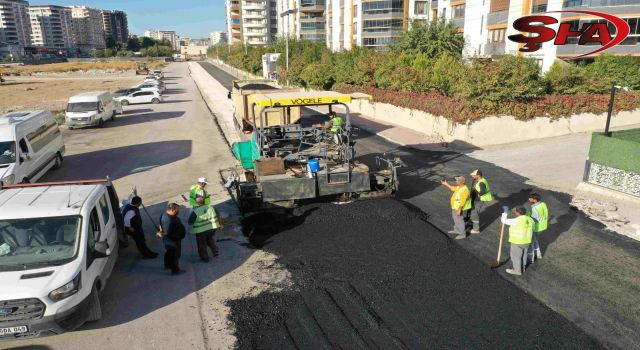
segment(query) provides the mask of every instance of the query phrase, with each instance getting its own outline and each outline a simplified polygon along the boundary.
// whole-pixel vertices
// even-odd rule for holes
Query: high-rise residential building
[[[127,14],[125,12],[116,10],[101,10],[102,16],[103,25],[103,29],[105,34],[105,39],[113,38],[118,46],[122,47],[127,43],[129,35],[128,22]]]
[[[0,0],[0,44],[6,47],[13,46],[23,48],[30,45],[30,32],[31,32],[29,15],[28,10],[28,2],[23,0]]]
[[[212,46],[223,43],[227,43],[227,33],[220,31],[210,32],[210,43],[208,43]]]
[[[399,0],[377,0],[373,1],[353,0],[327,0],[327,46],[335,51],[352,48],[354,46],[363,46],[375,49],[383,49],[399,37],[403,31],[409,27],[409,5],[414,4],[419,1]],[[416,17],[421,20],[422,15]]]
[[[102,13],[100,10],[83,6],[74,6],[70,7],[72,14],[75,37],[76,47],[80,53],[87,54],[106,47]]]
[[[226,5],[227,23],[230,43],[244,43],[248,45],[265,45],[270,43],[275,40],[278,34],[278,15],[277,11],[276,0],[227,0]]]
[[[180,45],[180,38],[175,31],[158,30],[152,29],[148,29],[150,30],[145,31],[144,36],[151,38],[155,40],[165,40],[169,42],[173,48],[179,49]]]
[[[241,13],[241,0],[226,0],[225,4],[226,12],[227,29],[228,37],[228,42],[231,44],[239,43],[243,42],[242,34]]]
[[[640,21],[640,0],[488,0],[483,2],[479,1],[460,1],[438,2],[437,16],[452,20],[464,34],[467,44],[464,54],[467,57],[495,57],[506,54],[511,54],[535,59],[544,71],[548,70],[557,59],[569,59],[594,50],[594,45],[579,45],[576,37],[568,38],[568,44],[560,46],[545,42],[538,51],[526,53],[519,52],[520,44],[508,40],[508,36],[519,34],[513,27],[513,22],[521,17],[546,12],[545,15],[555,17],[560,23],[570,23],[572,30],[577,31],[587,23],[602,21],[602,19],[586,14],[565,12],[557,13],[552,11],[590,10],[615,15],[626,21],[631,29],[629,36],[621,44],[605,51],[609,54],[617,55],[640,54],[640,29],[637,25]]]
[[[64,49],[75,48],[75,41],[72,14],[70,9],[66,7],[51,5],[35,5],[28,8],[31,26],[31,45],[39,47]]]
[[[288,36],[292,38],[312,40],[326,41],[327,37],[327,20],[326,15],[327,9],[325,0],[278,0],[277,5],[277,12],[279,17],[278,26],[278,32],[280,36]]]

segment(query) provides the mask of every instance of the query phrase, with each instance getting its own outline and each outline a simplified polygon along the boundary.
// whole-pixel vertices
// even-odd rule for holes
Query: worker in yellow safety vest
[[[322,124],[314,125],[319,128],[329,129],[333,136],[333,140],[335,144],[342,144],[343,140],[342,139],[342,133],[344,125],[344,121],[342,117],[338,116],[336,112],[331,111],[328,115],[329,119],[324,125]]]
[[[473,177],[474,181],[471,188],[471,199],[472,207],[469,211],[469,216],[473,226],[470,234],[480,234],[480,214],[486,205],[494,199],[489,185],[487,179],[483,177],[483,172],[479,169],[475,169],[470,175]]]
[[[527,210],[523,207],[519,207],[514,209],[516,217],[511,219],[507,218],[509,209],[507,206],[503,206],[503,213],[501,219],[502,223],[509,226],[509,242],[511,243],[510,254],[511,260],[513,265],[513,269],[506,269],[507,273],[519,276],[523,274],[525,270],[527,259],[527,253],[532,241],[535,221],[527,215]]]
[[[531,264],[537,259],[541,259],[542,257],[541,249],[538,241],[540,233],[548,229],[549,213],[546,203],[541,201],[541,196],[536,193],[532,193],[529,197],[529,201],[531,204],[531,216],[535,223],[533,231],[533,239],[528,251],[528,263]]]
[[[455,176],[456,185],[449,184],[446,179],[441,180],[441,184],[449,188],[453,193],[451,197],[450,202],[454,227],[449,233],[456,235],[455,239],[462,239],[466,238],[466,232],[465,219],[467,212],[472,207],[471,200],[470,191],[466,184],[466,179],[462,176]]]
[[[191,233],[196,236],[197,249],[200,257],[203,262],[208,262],[209,258],[207,248],[211,249],[212,253],[214,257],[218,256],[219,250],[215,240],[215,231],[223,228],[216,211],[212,206],[206,205],[204,204],[205,200],[201,197],[196,198],[196,206],[193,210],[188,220],[188,223],[191,228]]]
[[[205,205],[211,205],[211,200],[210,196],[205,188],[208,184],[208,180],[204,177],[200,177],[197,181],[197,183],[191,186],[190,190],[189,201],[191,207],[194,208],[197,206],[196,199],[199,197],[203,197]]]

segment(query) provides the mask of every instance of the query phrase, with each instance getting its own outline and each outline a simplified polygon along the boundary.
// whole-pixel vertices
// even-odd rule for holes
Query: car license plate
[[[12,327],[0,328],[0,336],[7,335],[15,334],[24,333],[28,331],[28,327],[26,326],[14,326],[16,327]]]

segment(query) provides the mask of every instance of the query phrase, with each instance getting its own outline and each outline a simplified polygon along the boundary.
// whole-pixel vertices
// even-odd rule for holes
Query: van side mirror
[[[227,98],[230,99],[231,99],[232,95],[230,90],[227,95]]]
[[[97,242],[95,244],[93,255],[96,258],[105,258],[111,255],[111,251],[108,243],[105,239],[105,241]]]

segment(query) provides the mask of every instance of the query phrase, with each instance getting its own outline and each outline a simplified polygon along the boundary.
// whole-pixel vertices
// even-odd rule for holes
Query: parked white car
[[[118,236],[125,234],[117,194],[108,180],[92,180],[94,181],[48,184],[13,185],[0,189],[0,340],[19,339],[59,334],[77,328],[88,321],[95,321],[101,318],[100,292],[104,290],[117,260],[119,244]]]
[[[34,111],[13,112],[0,116],[0,180],[3,184],[7,184],[35,182],[45,174],[50,168],[61,168],[65,151],[65,147],[61,133],[53,116],[50,111]]]
[[[144,91],[144,90],[149,91],[157,91],[161,94],[164,93],[165,89],[164,85],[161,85],[156,82],[148,81],[146,81],[134,87]]]
[[[116,98],[116,100],[124,106],[131,104],[153,103],[156,104],[162,102],[163,100],[162,96],[156,91],[141,90],[143,91],[136,91],[130,94],[122,96]]]
[[[118,106],[115,102],[111,93],[106,91],[98,91],[94,92],[89,92],[73,96],[69,99],[66,111],[66,124],[71,130],[77,127],[92,126],[96,125],[100,127],[108,120],[114,120],[118,110]]]
[[[153,75],[158,76],[159,76],[161,80],[162,79],[164,78],[164,74],[163,72],[159,70],[156,70],[152,72]]]

